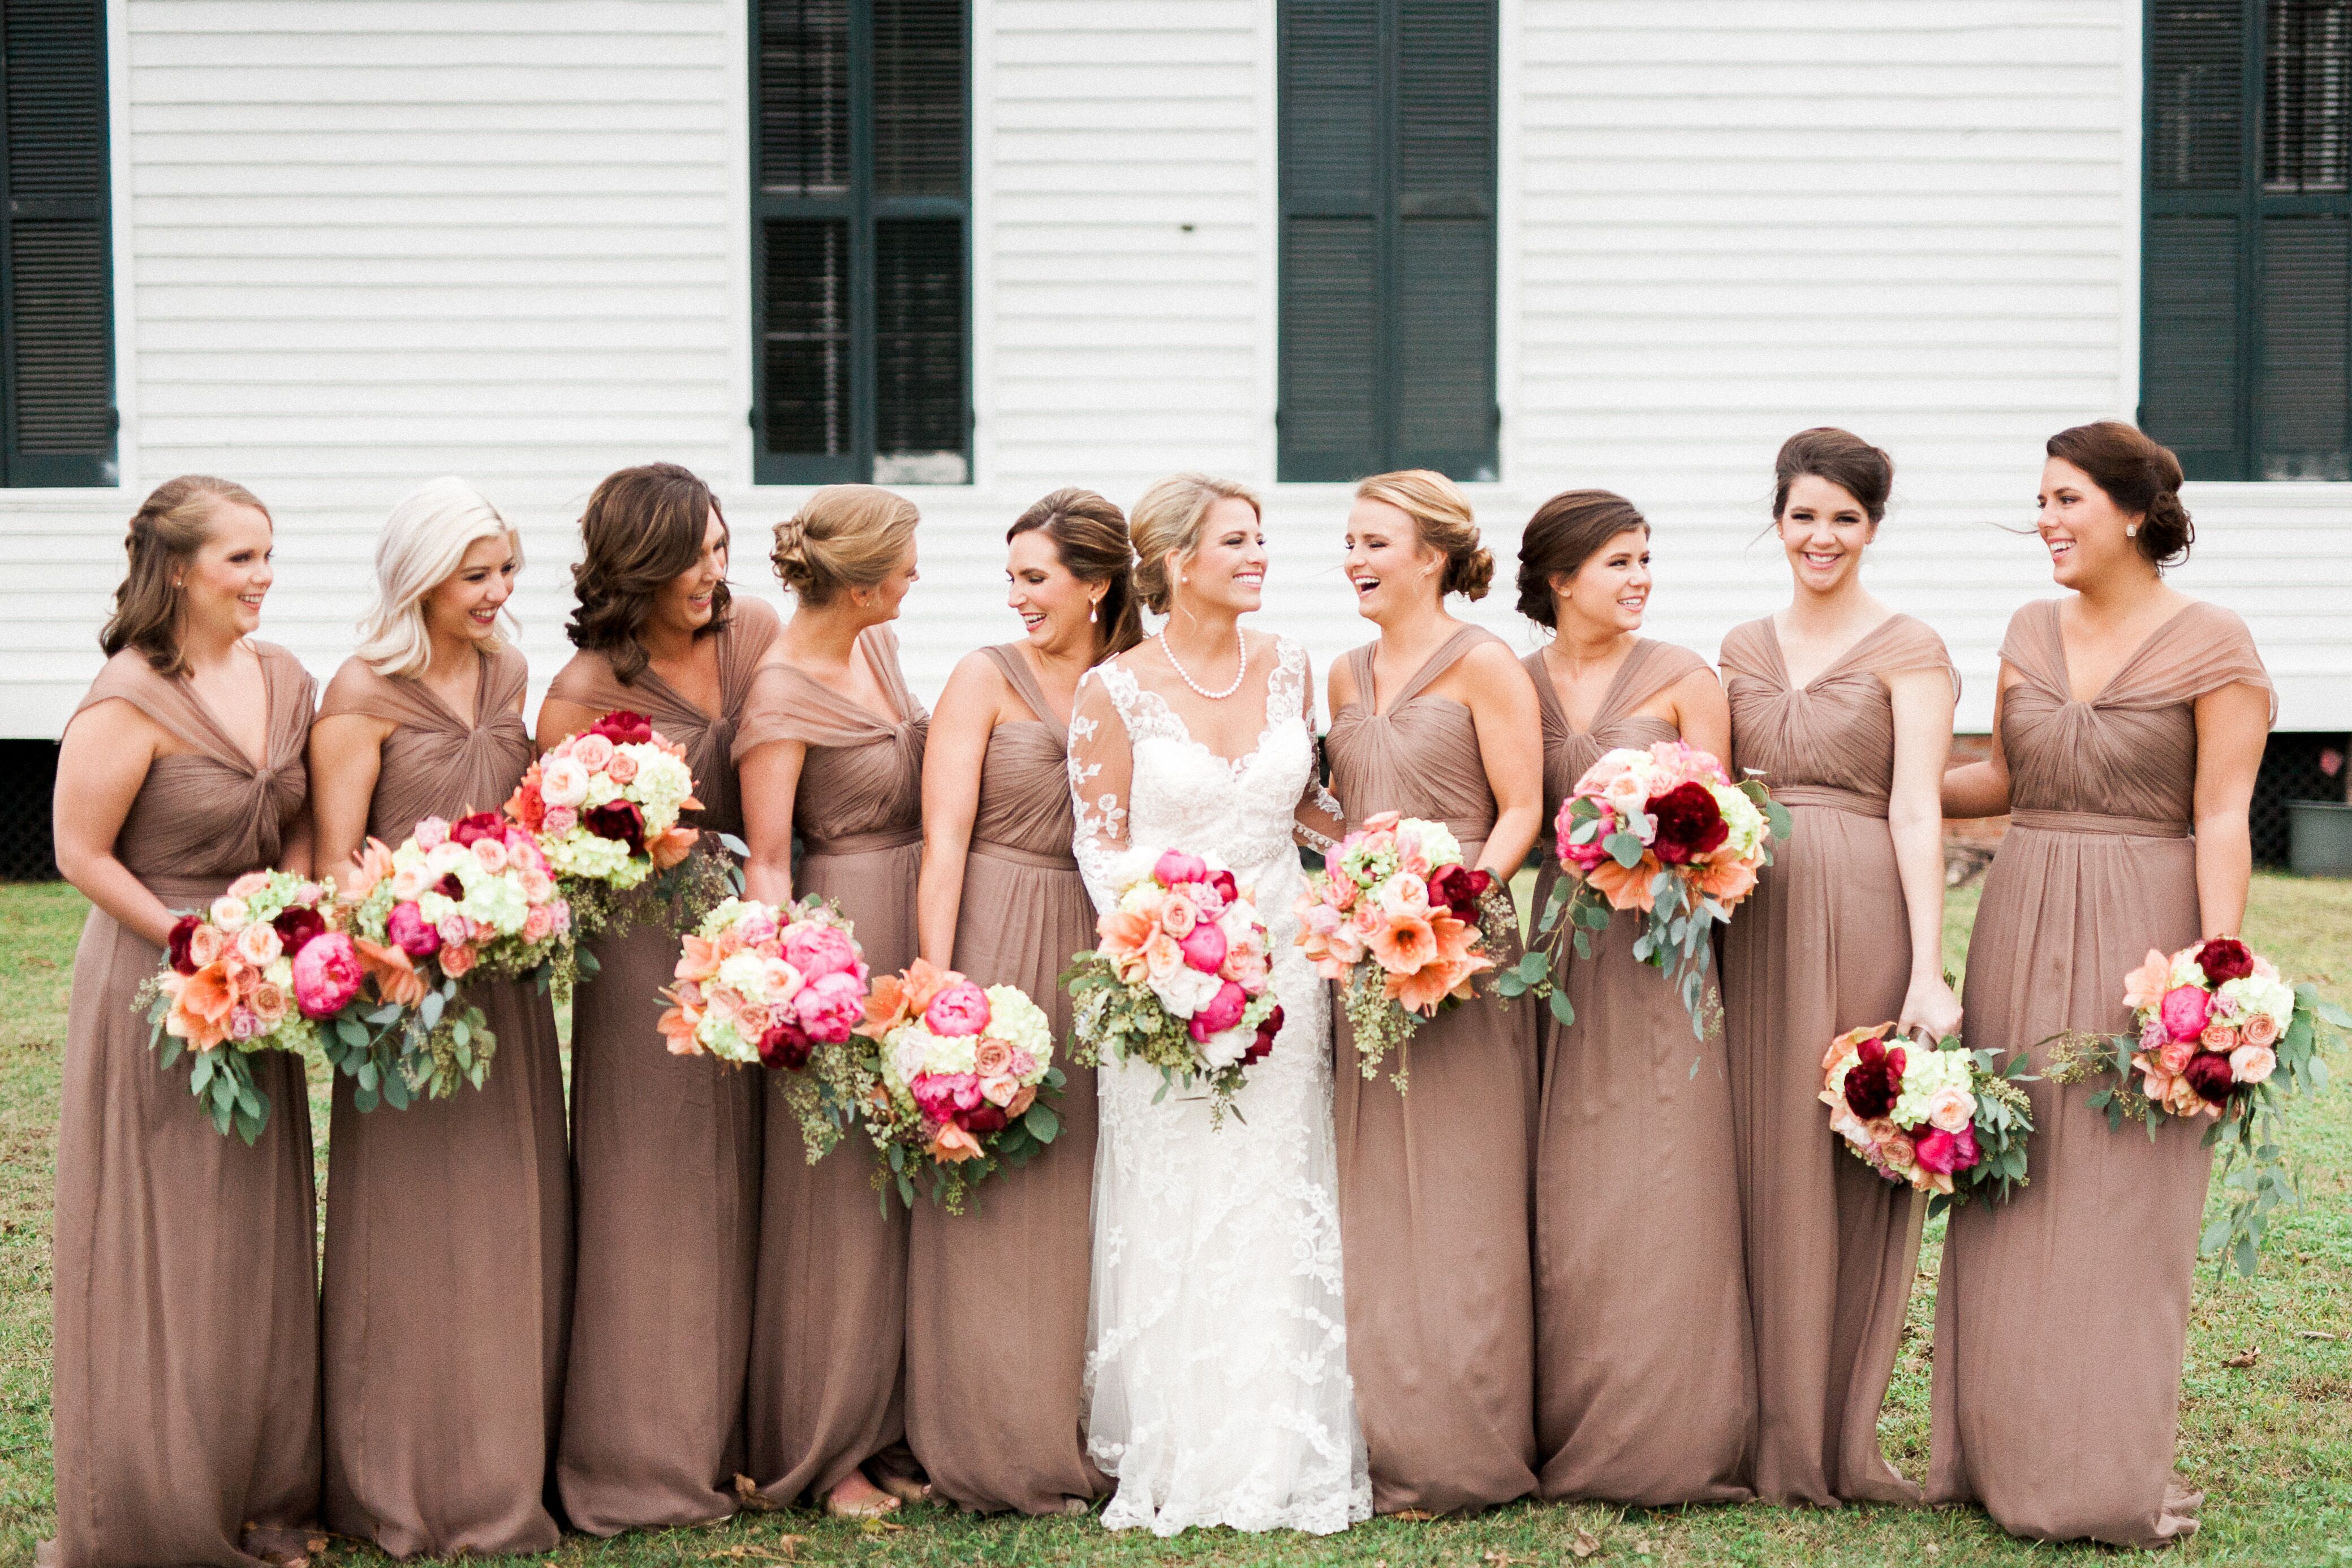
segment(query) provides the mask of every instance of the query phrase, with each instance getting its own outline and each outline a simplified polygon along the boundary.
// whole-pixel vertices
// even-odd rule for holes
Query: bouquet
[[[657,1023],[672,1055],[709,1055],[736,1066],[761,1065],[788,1074],[781,1088],[800,1122],[811,1163],[831,1149],[852,1110],[864,1105],[870,1075],[848,1045],[866,1009],[869,973],[850,923],[831,902],[813,895],[784,910],[756,901],[730,898],[711,910],[682,941],[673,984],[661,994],[670,1005]]]
[[[1698,1037],[1709,1034],[1703,1014],[1703,987],[1711,955],[1710,934],[1752,890],[1777,842],[1788,839],[1792,819],[1757,780],[1733,784],[1714,755],[1677,741],[1610,751],[1591,766],[1561,804],[1554,827],[1561,877],[1541,915],[1536,946],[1498,985],[1505,994],[1547,994],[1560,1023],[1573,1023],[1573,1007],[1549,982],[1562,935],[1572,929],[1577,957],[1591,957],[1591,933],[1606,929],[1614,910],[1637,910],[1643,924],[1633,952],[1674,980]]]
[[[203,912],[182,914],[168,934],[165,965],[138,993],[152,1025],[151,1042],[169,1069],[184,1049],[194,1052],[190,1089],[223,1135],[234,1129],[248,1145],[257,1142],[270,1115],[270,1100],[256,1082],[247,1056],[268,1048],[305,1055],[348,1032],[364,1039],[400,1016],[413,979],[404,955],[386,951],[350,930],[331,880],[313,880],[280,871],[260,870],[240,877]]]
[[[911,1209],[919,1181],[950,1213],[961,1212],[966,1190],[1001,1166],[1023,1165],[1059,1134],[1060,1119],[1040,1093],[1061,1089],[1066,1078],[1054,1064],[1048,1016],[1022,990],[1009,985],[982,986],[919,959],[908,971],[877,984],[860,1033],[875,1042],[874,1065],[879,1092],[869,1091],[865,1120],[881,1159],[885,1211],[892,1186]]]
[[[1423,1019],[1471,996],[1473,977],[1496,966],[1489,954],[1504,939],[1482,928],[1482,906],[1494,880],[1489,873],[1465,868],[1459,844],[1444,825],[1384,811],[1344,838],[1298,900],[1299,944],[1325,979],[1339,983],[1364,1077],[1370,1079],[1391,1046],[1400,1053],[1395,1086],[1406,1089],[1405,1047]]]
[[[1819,1098],[1830,1108],[1830,1127],[1881,1177],[1930,1194],[1930,1216],[1980,1194],[1990,1200],[2004,1200],[2027,1181],[2026,1137],[2032,1130],[2032,1106],[2024,1089],[2026,1057],[2015,1055],[2006,1069],[1994,1069],[1995,1050],[1968,1050],[1958,1037],[1906,1043],[1897,1037],[1894,1023],[1852,1029],[1832,1041],[1823,1058],[1824,1087]]]
[[[2127,1120],[2141,1121],[2152,1141],[2167,1118],[2212,1120],[2202,1142],[2220,1147],[2228,1212],[2210,1223],[2200,1240],[2200,1254],[2231,1261],[2243,1276],[2254,1273],[2271,1210],[2300,1203],[2298,1185],[2284,1167],[2278,1142],[2285,1097],[2325,1088],[2327,1074],[2319,1051],[2321,1023],[2352,1029],[2352,1013],[2320,998],[2314,984],[2284,983],[2275,966],[2236,939],[2218,938],[2192,944],[2169,957],[2155,950],[2125,979],[2123,1004],[2133,1010],[2133,1034],[2110,1036],[2069,1030],[2050,1037],[2049,1077],[2062,1084],[2105,1080],[2087,1100],[2117,1130]]]
[[[1097,947],[1076,955],[1061,981],[1075,1001],[1074,1039],[1080,1062],[1139,1060],[1160,1069],[1163,1093],[1178,1085],[1206,1084],[1212,1101],[1213,1124],[1221,1122],[1251,1065],[1269,1055],[1284,1017],[1271,987],[1268,933],[1245,887],[1217,859],[1171,849],[1150,858],[1150,851],[1130,852],[1124,861],[1129,871],[1116,885],[1118,907],[1099,917]]]

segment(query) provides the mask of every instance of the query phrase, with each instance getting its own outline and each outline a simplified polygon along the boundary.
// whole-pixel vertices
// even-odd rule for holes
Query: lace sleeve
[[[1115,903],[1114,871],[1119,858],[1129,847],[1128,800],[1132,778],[1132,753],[1130,733],[1110,683],[1132,679],[1112,667],[1102,667],[1087,672],[1079,682],[1068,731],[1067,769],[1076,820],[1074,853],[1089,893],[1098,910],[1108,910]]]
[[[1348,825],[1344,808],[1324,784],[1324,753],[1319,738],[1312,745],[1313,761],[1295,814],[1294,830],[1298,842],[1326,855],[1338,847],[1338,840],[1345,836]],[[1316,736],[1311,666],[1302,646],[1283,639],[1275,679],[1280,690],[1274,694],[1278,700],[1289,682],[1297,683],[1297,700],[1308,737]]]

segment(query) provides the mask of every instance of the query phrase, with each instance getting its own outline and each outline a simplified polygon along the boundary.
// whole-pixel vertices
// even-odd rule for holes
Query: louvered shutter
[[[5,300],[5,479],[10,486],[104,486],[117,482],[113,368],[105,19],[102,0],[5,0],[0,6],[0,122],[5,122],[5,236],[0,236],[0,298]]]
[[[1395,414],[1388,467],[1434,468],[1460,480],[1496,479],[1496,11],[1491,0],[1401,0],[1397,37],[1394,280]]]
[[[1284,481],[1352,480],[1382,468],[1386,405],[1384,374],[1389,333],[1384,283],[1385,117],[1381,0],[1285,0],[1280,11],[1277,98],[1280,186],[1277,478]]]
[[[873,0],[873,63],[875,396],[873,478],[882,483],[961,483],[968,479],[967,209],[966,24],[962,0]]]
[[[2259,209],[2261,366],[2252,413],[2254,477],[2274,479],[2352,479],[2352,0],[2269,0],[2263,17]]]

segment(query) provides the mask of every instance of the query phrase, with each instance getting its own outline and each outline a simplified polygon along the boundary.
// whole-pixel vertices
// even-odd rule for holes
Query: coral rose
[[[2269,1078],[2275,1068],[2276,1059],[2274,1051],[2266,1046],[2250,1043],[2239,1046],[2230,1055],[2230,1063],[2234,1079],[2242,1083],[2262,1083]]]
[[[1196,905],[1181,892],[1172,891],[1160,899],[1151,913],[1160,928],[1171,938],[1180,942],[1190,934],[1201,921],[1200,912]],[[1192,888],[1201,884],[1186,884]]]
[[[1948,1084],[1935,1092],[1927,1102],[1927,1121],[1936,1128],[1947,1133],[1957,1134],[1970,1127],[1976,1106],[1975,1096],[1960,1087]]]
[[[465,942],[450,943],[446,942],[436,956],[436,960],[444,974],[450,979],[460,979],[474,967],[478,960],[478,953],[470,944]]]
[[[2267,1047],[2274,1046],[2281,1033],[2280,1026],[2275,1018],[2267,1013],[2255,1012],[2249,1015],[2242,1026],[2242,1032],[2246,1045]]]
[[[2204,1050],[2227,1055],[2242,1043],[2240,1032],[2228,1025],[2216,1021],[2209,1023],[2200,1035],[2197,1042]]]
[[[980,1086],[983,1099],[991,1105],[1000,1108],[1008,1108],[1022,1087],[1018,1079],[1008,1074],[999,1073],[982,1076]]]
[[[592,730],[574,737],[569,748],[569,755],[592,773],[603,772],[609,768],[616,754],[616,749],[610,737]]]
[[[992,1037],[982,1037],[974,1048],[973,1071],[983,1079],[1008,1074],[1011,1070],[1012,1048],[1005,1041]]]

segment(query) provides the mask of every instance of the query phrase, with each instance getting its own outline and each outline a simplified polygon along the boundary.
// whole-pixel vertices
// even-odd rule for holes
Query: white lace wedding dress
[[[1192,1525],[1336,1532],[1371,1512],[1366,1454],[1346,1358],[1327,990],[1296,945],[1295,902],[1304,885],[1294,839],[1299,814],[1328,800],[1316,784],[1304,650],[1282,639],[1267,679],[1265,728],[1248,756],[1229,762],[1193,739],[1170,704],[1114,665],[1087,675],[1071,727],[1071,777],[1078,812],[1078,857],[1098,907],[1108,902],[1107,877],[1119,856],[1173,847],[1223,857],[1255,894],[1271,937],[1273,979],[1286,1018],[1270,1056],[1255,1065],[1222,1126],[1213,1127],[1206,1097],[1167,1093],[1156,1068],[1105,1065],[1100,1073],[1087,1386],[1089,1456],[1118,1482],[1103,1522],[1171,1535]]]

